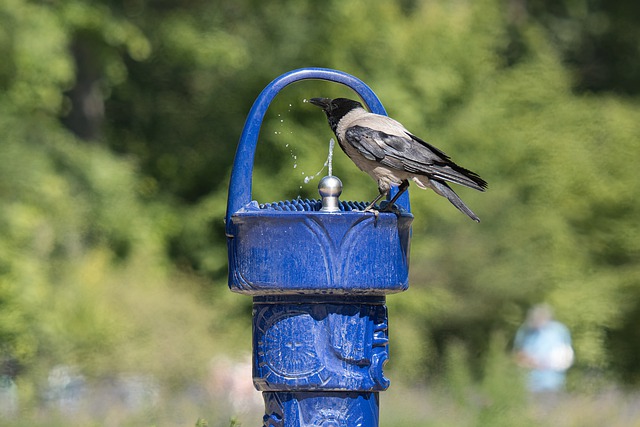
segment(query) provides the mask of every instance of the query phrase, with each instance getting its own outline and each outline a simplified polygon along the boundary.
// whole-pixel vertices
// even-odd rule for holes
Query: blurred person
[[[529,310],[526,321],[518,330],[515,338],[514,349],[517,365],[529,370],[527,384],[530,391],[535,392],[553,392],[562,391],[565,385],[566,373],[573,363],[574,357],[570,333],[567,327],[554,319],[551,308],[545,304],[539,304]]]

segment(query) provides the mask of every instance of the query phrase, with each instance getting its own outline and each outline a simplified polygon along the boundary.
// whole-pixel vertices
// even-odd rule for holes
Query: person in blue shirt
[[[518,330],[515,338],[514,347],[516,361],[518,365],[529,370],[527,385],[532,392],[556,392],[564,389],[566,373],[573,363],[574,353],[572,348],[570,332],[566,326],[559,322],[554,320],[550,307],[545,304],[534,306],[529,312],[526,321]]]

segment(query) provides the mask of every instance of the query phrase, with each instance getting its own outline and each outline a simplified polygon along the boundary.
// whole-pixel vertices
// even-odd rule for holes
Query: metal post
[[[388,337],[385,295],[406,290],[408,286],[408,266],[410,227],[413,217],[409,211],[408,195],[399,199],[400,213],[380,213],[378,217],[358,211],[365,203],[339,201],[342,184],[339,179],[323,179],[320,184],[321,201],[291,201],[263,205],[251,200],[251,179],[255,149],[262,119],[271,101],[282,88],[295,81],[307,79],[323,79],[344,84],[356,91],[373,112],[387,114],[375,95],[361,80],[336,70],[309,68],[285,73],[267,86],[256,100],[248,116],[237,151],[231,178],[226,219],[229,259],[229,285],[232,291],[253,296],[253,381],[257,389],[262,391],[265,402],[264,426],[293,427],[314,426],[377,427],[379,410],[378,392],[387,389],[389,382],[383,375],[383,367],[388,357]]]

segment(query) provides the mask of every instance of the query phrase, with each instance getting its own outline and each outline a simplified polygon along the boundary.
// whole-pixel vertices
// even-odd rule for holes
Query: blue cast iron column
[[[372,112],[387,114],[376,96],[360,79],[338,71],[318,68],[305,68],[284,74],[269,84],[257,98],[247,118],[236,154],[230,184],[226,220],[229,261],[229,285],[232,291],[253,296],[253,379],[255,387],[263,393],[265,404],[264,426],[377,427],[379,410],[378,392],[388,389],[389,381],[384,377],[383,367],[388,357],[388,319],[384,295],[406,290],[408,286],[408,261],[412,216],[409,211],[408,195],[404,194],[398,201],[399,213],[381,212],[376,220],[373,214],[357,211],[365,206],[364,202],[339,202],[340,184],[335,178],[322,180],[320,185],[325,207],[322,200],[299,200],[262,204],[251,200],[252,171],[256,146],[262,120],[270,103],[278,92],[290,83],[306,79],[323,79],[347,85],[360,95]]]

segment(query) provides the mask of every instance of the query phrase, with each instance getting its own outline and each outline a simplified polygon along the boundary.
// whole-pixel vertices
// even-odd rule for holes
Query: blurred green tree
[[[185,277],[169,262],[169,238],[182,227],[174,205],[155,197],[147,178],[141,175],[133,159],[116,156],[103,145],[85,143],[63,126],[72,105],[70,98],[77,76],[73,52],[75,30],[85,25],[100,29],[102,40],[110,43],[114,52],[125,49],[135,58],[137,47],[144,51],[145,40],[133,26],[112,16],[105,6],[76,2],[42,3],[14,0],[0,4],[0,51],[7,53],[0,65],[0,135],[0,299],[0,374],[19,375],[21,392],[27,393],[46,376],[46,370],[54,364],[76,365],[90,378],[104,378],[124,372],[150,373],[175,385],[204,373],[222,332],[211,325],[224,322],[203,298],[195,277]],[[105,69],[118,68],[118,54],[104,60]],[[236,338],[226,337],[230,344]]]
[[[367,2],[363,0],[337,1],[260,2],[253,0],[201,2],[59,0],[52,2],[9,0],[0,4],[0,135],[0,197],[1,209],[0,338],[5,357],[19,359],[24,366],[35,366],[47,347],[56,359],[99,351],[106,372],[109,355],[130,336],[163,338],[148,319],[159,312],[141,313],[132,302],[112,311],[118,300],[133,301],[157,281],[160,311],[182,294],[188,322],[217,322],[214,331],[241,330],[232,320],[248,313],[250,301],[229,295],[225,288],[226,252],[223,228],[227,180],[243,120],[258,92],[275,76],[301,66],[322,66],[340,69],[360,77],[374,89],[393,117],[490,181],[487,194],[460,193],[484,220],[477,226],[458,214],[443,200],[411,187],[412,208],[416,216],[413,235],[411,293],[388,298],[393,322],[407,329],[397,335],[396,370],[438,375],[450,342],[463,343],[476,372],[481,369],[476,355],[489,352],[492,333],[513,334],[530,304],[546,299],[574,333],[578,366],[584,370],[606,369],[628,380],[640,372],[633,360],[638,349],[633,340],[640,303],[637,181],[634,169],[638,159],[639,110],[636,99],[637,31],[625,30],[634,14],[605,2],[565,1],[553,5],[512,0]],[[314,184],[303,181],[322,167],[331,135],[321,113],[302,101],[313,96],[352,96],[348,90],[323,82],[303,82],[284,89],[269,110],[262,131],[254,173],[254,198],[261,201],[315,196]],[[344,199],[369,199],[375,194],[375,185],[342,155],[336,153],[334,171],[345,181]],[[206,314],[201,295],[215,305],[215,314]],[[595,62],[607,77],[589,72]],[[602,43],[587,50],[594,37]],[[148,346],[130,360],[140,360]]]

